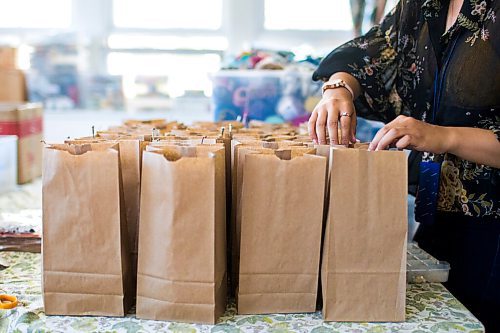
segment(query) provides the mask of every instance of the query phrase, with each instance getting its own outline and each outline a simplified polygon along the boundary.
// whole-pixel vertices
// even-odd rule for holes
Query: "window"
[[[72,0],[0,0],[0,28],[69,28],[72,21]]]
[[[162,36],[147,34],[112,34],[108,39],[108,45],[110,49],[141,49],[164,50],[208,50],[223,51],[227,49],[228,45],[227,38],[220,36],[202,36],[190,35],[185,37],[177,36]]]
[[[123,28],[164,29],[191,29],[216,30],[220,28],[222,23],[222,0],[184,0],[180,1],[176,0],[113,0],[113,20],[116,27]]]
[[[209,76],[220,68],[222,53],[228,48],[228,39],[222,34],[223,16],[223,0],[113,0],[113,21],[114,29],[108,38],[109,55],[106,62],[109,74],[124,75],[125,96],[130,97],[140,95],[140,90],[135,82],[146,79],[141,77],[157,77],[165,79],[166,84],[161,84],[161,90],[171,97],[183,96],[188,91],[204,92],[206,96],[211,94],[211,84]]]
[[[352,29],[352,21],[349,0],[310,0],[306,2],[300,1],[276,0],[265,0],[265,18],[264,25],[266,29],[271,30],[343,30],[347,31]]]
[[[133,53],[111,52],[108,56],[108,70],[111,75],[122,75],[125,77],[150,76],[162,76],[167,77],[167,87],[165,89],[169,96],[176,97],[184,95],[186,91],[202,91],[207,95],[211,95],[211,85],[209,74],[217,71],[220,67],[221,57],[216,54],[185,54],[153,53],[149,54]],[[126,94],[134,96],[134,92]]]

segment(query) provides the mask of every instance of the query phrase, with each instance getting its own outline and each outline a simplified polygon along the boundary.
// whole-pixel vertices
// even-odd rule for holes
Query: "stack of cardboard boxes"
[[[27,98],[25,77],[23,72],[17,68],[17,49],[9,47],[0,47],[0,135],[14,135],[18,137],[17,167],[18,173],[17,178],[19,185],[28,182],[40,176],[41,174],[41,165],[43,130],[43,113],[42,106],[38,104],[26,103]]]
[[[10,47],[1,47],[0,50],[0,102],[21,102],[26,101],[26,85],[24,73],[16,67],[17,59],[17,49]]]

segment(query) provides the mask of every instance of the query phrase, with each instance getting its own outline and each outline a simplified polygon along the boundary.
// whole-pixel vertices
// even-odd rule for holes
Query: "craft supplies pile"
[[[259,120],[274,123],[292,122],[296,125],[308,120],[310,114],[321,98],[321,84],[310,80],[321,59],[308,56],[299,57],[289,51],[277,51],[255,49],[243,52],[234,57],[227,56],[221,70],[211,76],[213,85],[213,91],[212,100],[214,112],[214,119],[218,121],[231,120],[241,117],[244,123],[247,119]]]
[[[315,312],[320,302],[325,321],[392,322],[405,321],[407,226],[407,159],[403,151],[368,151],[366,144],[358,143],[348,147],[314,145],[302,127],[251,122],[245,127],[239,122],[197,122],[188,127],[180,123],[161,120],[131,121],[87,137],[70,139],[60,143],[47,143],[44,148],[43,165],[43,294],[45,314],[52,315],[124,316],[135,303],[136,318],[214,324],[225,311],[228,297],[235,297],[238,314],[300,313]]]

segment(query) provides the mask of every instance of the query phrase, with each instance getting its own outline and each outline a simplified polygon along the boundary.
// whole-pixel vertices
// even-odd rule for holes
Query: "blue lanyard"
[[[416,200],[415,217],[419,223],[433,224],[438,203],[441,164],[433,161],[420,163],[419,178],[419,185]],[[436,115],[439,109],[442,94],[443,84],[451,57],[455,49],[458,37],[455,37],[451,48],[440,71],[437,67],[434,82],[434,96],[431,123],[436,124]]]
[[[434,96],[432,114],[432,121],[431,119],[432,124],[436,124],[436,115],[440,106],[440,102],[442,93],[444,79],[446,76],[446,72],[453,53],[455,49],[458,40],[458,36],[454,38],[451,49],[447,56],[443,65],[441,73],[437,67],[435,72],[434,89]]]

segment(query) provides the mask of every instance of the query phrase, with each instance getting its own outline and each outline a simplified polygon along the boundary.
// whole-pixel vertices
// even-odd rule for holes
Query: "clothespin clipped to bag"
[[[160,141],[159,140],[160,133],[158,129],[154,128],[152,129],[151,140],[152,142],[156,141]]]
[[[219,143],[223,143],[224,141],[224,137],[225,127],[221,127],[220,130],[219,136],[217,138],[216,142]]]
[[[228,137],[231,141],[232,139],[233,136],[232,135],[233,127],[231,123],[229,123],[228,128]]]

